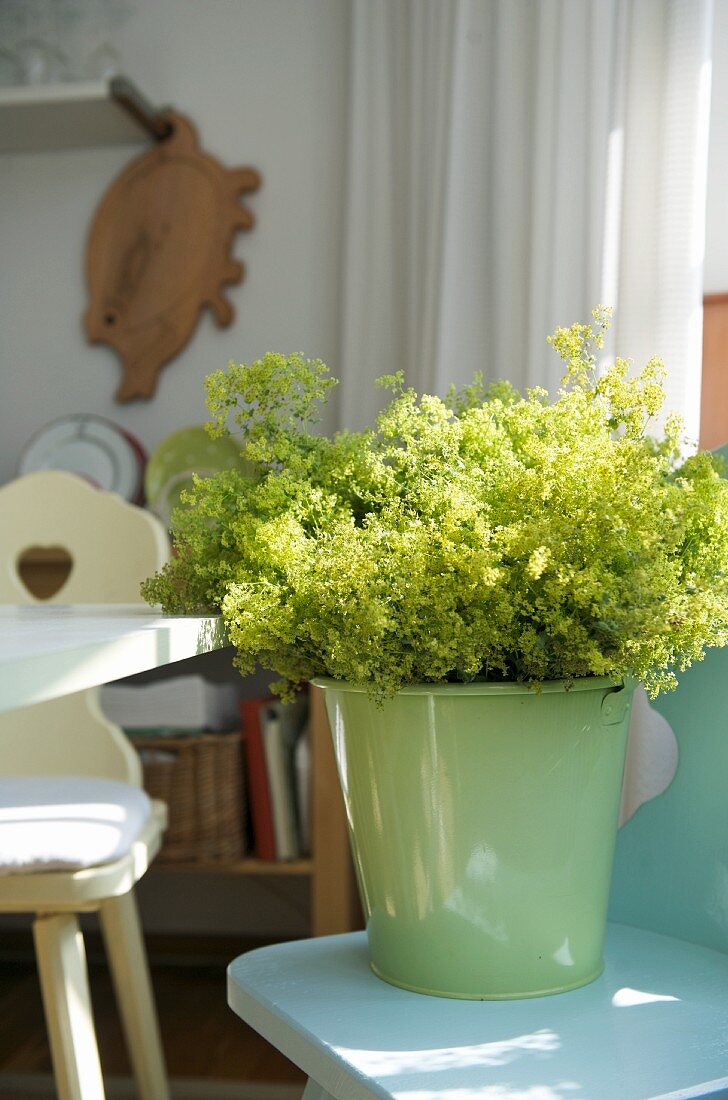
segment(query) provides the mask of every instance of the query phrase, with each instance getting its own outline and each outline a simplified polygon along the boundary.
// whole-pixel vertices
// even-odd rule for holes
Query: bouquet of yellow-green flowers
[[[662,439],[652,439],[645,429],[664,403],[663,365],[654,359],[634,378],[621,358],[600,375],[595,359],[608,323],[608,310],[597,309],[594,324],[557,330],[550,340],[567,365],[563,388],[554,402],[539,388],[522,396],[506,382],[485,384],[481,378],[444,399],[407,390],[399,373],[379,379],[392,393],[391,402],[370,431],[322,436],[311,429],[333,382],[322,362],[271,354],[248,366],[233,364],[206,380],[213,435],[224,433],[231,418],[241,431],[241,467],[198,481],[172,519],[178,556],[143,587],[144,597],[172,612],[221,611],[243,673],[260,664],[282,677],[275,687],[283,693],[319,674],[366,686],[380,698],[415,682],[510,680],[535,682],[591,676],[637,677],[653,693],[674,684],[674,671],[701,657],[705,647],[728,642],[728,483],[721,478],[718,460],[705,452],[680,461],[680,420],[669,416]]]

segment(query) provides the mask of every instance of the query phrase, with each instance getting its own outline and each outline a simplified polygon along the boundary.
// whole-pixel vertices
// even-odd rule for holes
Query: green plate
[[[168,522],[172,511],[178,504],[183,490],[191,487],[193,474],[203,477],[212,476],[225,469],[246,466],[237,443],[230,437],[214,439],[209,436],[203,425],[187,427],[174,432],[164,439],[152,453],[146,466],[144,484],[146,497],[150,507],[164,522]]]

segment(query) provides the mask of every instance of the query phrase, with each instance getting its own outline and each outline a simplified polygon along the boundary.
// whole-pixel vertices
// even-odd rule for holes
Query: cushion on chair
[[[143,790],[118,781],[88,777],[65,776],[0,778],[0,875],[57,870],[71,871],[114,861],[127,854],[152,811],[150,799]]]

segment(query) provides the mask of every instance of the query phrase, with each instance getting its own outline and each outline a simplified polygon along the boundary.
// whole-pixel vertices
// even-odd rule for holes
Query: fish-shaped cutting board
[[[184,347],[196,328],[202,308],[209,306],[219,327],[230,325],[235,312],[224,292],[224,286],[239,283],[244,277],[244,266],[230,255],[236,232],[252,228],[254,217],[241,201],[241,196],[260,187],[260,174],[251,167],[229,169],[200,149],[195,128],[185,116],[169,111],[171,134],[132,162],[111,184],[95,213],[87,241],[86,272],[90,302],[83,321],[89,343],[106,343],[115,349],[123,362],[123,377],[116,396],[119,401],[153,396],[159,371]]]

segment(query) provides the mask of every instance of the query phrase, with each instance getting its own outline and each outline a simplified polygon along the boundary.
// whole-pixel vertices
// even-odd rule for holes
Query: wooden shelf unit
[[[322,690],[312,687],[310,696],[311,718],[310,724],[312,756],[312,832],[313,866],[311,878],[311,926],[313,936],[334,934],[363,927],[361,912],[349,843],[347,821]]]
[[[250,857],[232,861],[166,862],[157,860],[151,865],[150,870],[189,873],[210,873],[228,875],[242,874],[247,875],[266,875],[307,876],[312,874],[314,869],[313,860],[307,858],[290,861],[280,861],[262,860]]]
[[[312,756],[311,782],[312,836],[312,858],[292,861],[266,861],[249,858],[227,862],[164,863],[157,861],[151,868],[159,873],[290,876],[304,876],[310,878],[310,927],[312,936],[336,934],[359,929],[363,925],[349,845],[345,811],[333,751],[323,696],[320,689],[311,688],[311,713],[310,731]]]

